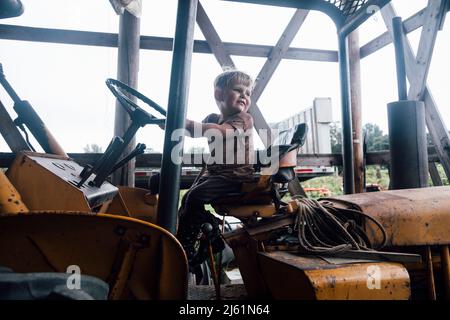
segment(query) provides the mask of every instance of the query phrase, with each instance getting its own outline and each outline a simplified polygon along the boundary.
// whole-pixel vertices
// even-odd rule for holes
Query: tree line
[[[363,141],[365,145],[366,152],[370,152],[379,151],[389,150],[389,138],[388,134],[383,134],[383,132],[377,124],[369,123],[363,126]],[[336,123],[331,123],[330,127],[331,145],[332,153],[342,153],[342,130],[340,126]]]

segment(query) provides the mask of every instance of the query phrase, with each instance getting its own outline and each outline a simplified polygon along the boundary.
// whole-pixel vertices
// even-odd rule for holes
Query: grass
[[[342,176],[336,172],[331,176],[316,178],[303,182],[302,185],[305,188],[327,188],[330,192],[329,196],[343,195],[343,183]],[[387,168],[377,165],[366,166],[366,185],[376,184],[380,186],[382,190],[389,190],[389,173]],[[449,185],[449,181],[445,174],[442,164],[436,163],[437,168],[442,181],[443,185]],[[318,198],[324,196],[317,192],[308,192],[308,196],[312,198]],[[428,183],[429,186],[434,186],[429,176]]]

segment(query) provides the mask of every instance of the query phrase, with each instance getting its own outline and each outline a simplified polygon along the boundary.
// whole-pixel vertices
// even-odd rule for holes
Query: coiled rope
[[[375,224],[382,234],[383,239],[380,245],[376,249],[382,248],[386,242],[386,233],[382,225],[375,219],[362,212],[360,208],[349,202],[338,200],[347,204],[351,204],[354,208],[336,208],[330,202],[325,199],[319,201],[312,199],[297,197],[293,198],[298,201],[298,212],[296,216],[294,230],[297,231],[300,249],[309,253],[321,254],[319,253],[334,254],[350,250],[362,250],[371,251],[375,250],[366,233],[363,228],[364,219],[369,220]]]

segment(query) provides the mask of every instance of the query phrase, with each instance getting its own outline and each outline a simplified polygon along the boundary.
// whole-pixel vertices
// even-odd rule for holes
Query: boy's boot
[[[221,235],[219,222],[221,221],[208,211],[206,211],[206,219],[205,223],[210,223],[212,226],[212,230],[210,233],[209,237],[211,242],[212,248],[214,253],[217,253],[225,249],[225,245]]]
[[[197,251],[195,247],[199,237],[201,224],[202,224],[201,219],[197,214],[184,214],[180,216],[177,234],[176,236],[182,245],[186,253],[189,265],[191,265],[192,261],[196,255]]]

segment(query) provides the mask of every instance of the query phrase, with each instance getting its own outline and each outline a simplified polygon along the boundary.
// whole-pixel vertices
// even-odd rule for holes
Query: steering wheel
[[[145,122],[145,124],[165,124],[166,110],[159,105],[155,102],[139,92],[138,91],[119,81],[114,79],[109,78],[105,81],[107,86],[113,94],[119,101],[121,105],[127,112],[131,118],[136,111],[138,111],[140,115],[140,120]],[[157,117],[154,115],[144,110],[129,98],[127,94],[135,97],[149,106],[154,110],[164,117],[164,118]],[[142,119],[142,114],[146,119]]]

